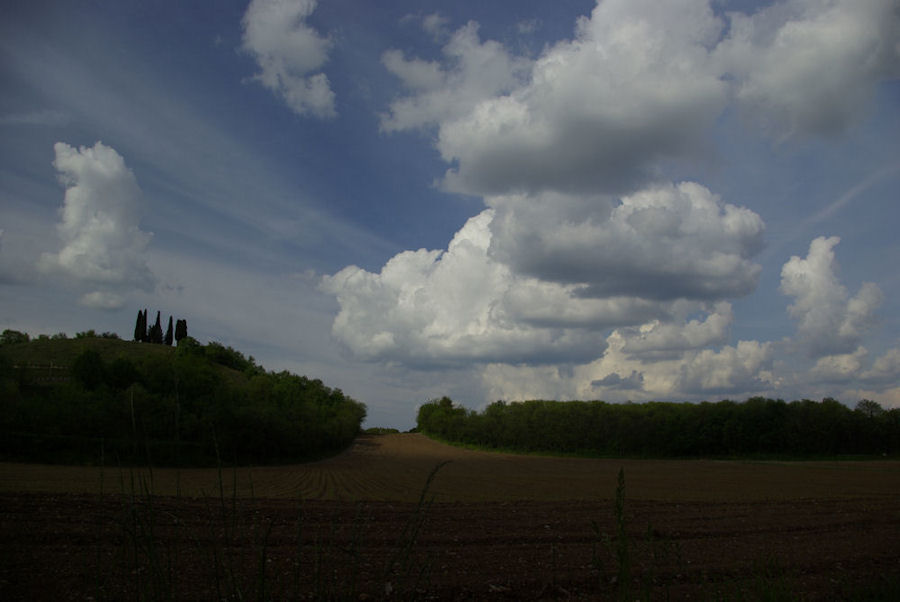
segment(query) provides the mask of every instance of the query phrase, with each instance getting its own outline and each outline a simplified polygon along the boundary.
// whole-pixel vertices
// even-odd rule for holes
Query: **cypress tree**
[[[140,324],[138,329],[139,339],[142,342],[148,342],[147,316],[147,311],[146,307],[142,312],[139,312],[140,318]]]
[[[137,316],[136,323],[134,329],[134,341],[141,341],[143,338],[141,334],[142,311],[139,309]]]
[[[150,332],[149,342],[156,344],[162,344],[163,340],[163,336],[161,324],[160,320],[161,318],[160,313],[158,310],[155,323]]]
[[[187,336],[187,329],[186,320],[182,319],[178,319],[176,323],[175,331],[174,336],[176,342],[180,341]]]
[[[170,314],[167,330],[165,335],[164,344],[171,347],[173,340],[173,319]]]

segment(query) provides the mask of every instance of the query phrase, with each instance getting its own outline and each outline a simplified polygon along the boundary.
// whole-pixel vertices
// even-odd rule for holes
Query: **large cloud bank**
[[[88,288],[79,301],[84,305],[105,309],[117,309],[124,304],[124,293],[133,289],[150,290],[155,286],[155,278],[146,264],[146,250],[152,235],[139,229],[141,191],[132,172],[115,150],[99,142],[92,147],[75,148],[59,141],[54,147],[55,159],[53,163],[66,190],[57,228],[62,245],[58,253],[45,253],[39,261],[39,268],[46,273],[72,280],[79,288]]]
[[[332,331],[353,353],[368,359],[424,366],[464,360],[481,362],[487,397],[665,396],[771,390],[783,383],[773,369],[775,344],[750,340],[727,345],[733,316],[730,301],[754,291],[761,271],[754,258],[762,246],[764,222],[753,210],[731,204],[697,182],[669,183],[661,176],[681,161],[697,159],[711,143],[709,133],[725,112],[736,112],[768,141],[839,134],[862,116],[878,83],[900,76],[900,31],[896,1],[786,0],[750,14],[720,12],[710,0],[604,0],[576,24],[572,38],[548,47],[536,58],[517,56],[497,41],[479,39],[477,23],[469,23],[449,37],[440,60],[428,61],[391,49],[381,59],[407,90],[381,118],[384,132],[426,131],[448,167],[441,184],[446,190],[481,196],[489,209],[467,222],[446,249],[400,252],[376,274],[351,266],[323,280],[322,289],[335,295],[341,307]],[[832,274],[834,238],[813,241],[808,259],[792,258],[783,268],[782,291],[794,299],[789,312],[798,322],[797,339],[813,360],[854,353],[881,299],[877,287],[866,285],[852,298]],[[873,371],[891,370],[891,355],[876,361]],[[835,371],[846,370],[853,359],[831,359]]]
[[[336,295],[342,308],[333,325],[333,333],[361,357],[423,366],[473,360],[531,362],[568,360],[602,351],[602,339],[580,325],[606,320],[632,319],[654,309],[633,299],[587,299],[575,297],[571,288],[518,276],[507,266],[489,258],[493,211],[487,210],[468,221],[451,242],[446,252],[421,250],[401,253],[390,260],[377,275],[352,265],[322,280],[322,290]],[[543,315],[544,309],[551,305],[556,308],[553,316]]]
[[[455,359],[506,362],[584,361],[597,357],[607,345],[599,331],[613,327],[641,325],[649,320],[669,320],[689,309],[713,308],[710,302],[753,290],[759,267],[748,259],[758,247],[763,222],[752,212],[723,204],[700,185],[688,184],[649,189],[614,202],[610,198],[585,208],[583,200],[560,197],[511,201],[529,205],[530,211],[509,211],[505,199],[490,199],[494,207],[469,220],[453,239],[445,252],[420,250],[401,253],[390,260],[377,275],[353,266],[323,280],[322,289],[336,295],[342,308],[334,324],[334,334],[356,352],[366,358],[419,363]],[[567,204],[582,212],[595,214],[577,223],[564,222],[558,208]]]
[[[606,0],[597,4],[590,17],[577,21],[574,39],[556,44],[525,67],[494,41],[479,42],[473,24],[461,29],[444,48],[445,64],[404,58],[395,51],[385,53],[384,63],[414,93],[393,103],[383,122],[391,130],[428,126],[437,127],[437,149],[451,166],[444,181],[447,188],[475,194],[492,194],[550,189],[591,193],[628,191],[657,173],[659,160],[692,154],[724,108],[734,105],[778,135],[840,132],[861,113],[878,82],[900,75],[896,5],[890,0],[820,2],[801,0],[775,4],[752,15],[733,13],[718,17],[707,0]]]

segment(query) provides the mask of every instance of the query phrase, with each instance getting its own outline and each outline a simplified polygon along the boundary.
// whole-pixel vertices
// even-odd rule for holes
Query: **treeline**
[[[367,412],[364,405],[319,381],[287,372],[268,372],[240,352],[215,342],[204,345],[187,336],[174,348],[101,338],[43,340],[0,346],[0,452],[9,458],[57,462],[100,462],[113,463],[167,465],[196,465],[274,463],[304,460],[335,453],[349,445],[358,433]],[[35,363],[35,357],[57,357],[49,363]],[[59,356],[71,358],[61,370]],[[28,347],[46,345],[37,355]]]
[[[23,332],[10,329],[5,329],[0,336],[0,346],[7,345],[12,345],[22,343],[26,343],[32,341],[66,340],[70,338],[66,333],[60,332],[53,335],[41,334],[33,339],[28,333]],[[92,329],[75,333],[75,339],[90,338],[120,339],[119,334],[112,332],[97,333]]]
[[[148,326],[148,310],[139,310],[136,320],[134,332],[134,341],[158,344],[164,344],[170,347],[174,342],[176,343],[187,337],[187,321],[183,319],[178,319],[173,330],[173,318],[170,314],[167,329],[164,334],[161,323],[161,312],[157,311],[156,321],[152,326]]]
[[[677,457],[778,455],[787,456],[822,456],[872,454],[894,454],[900,452],[900,409],[886,410],[871,400],[861,400],[853,410],[830,397],[819,402],[805,399],[791,402],[755,397],[740,403],[727,400],[716,403],[670,403],[660,402],[613,404],[600,401],[530,401],[510,403],[497,401],[478,413],[456,405],[448,397],[422,404],[417,415],[417,427],[420,432],[451,442],[518,451],[615,456]]]

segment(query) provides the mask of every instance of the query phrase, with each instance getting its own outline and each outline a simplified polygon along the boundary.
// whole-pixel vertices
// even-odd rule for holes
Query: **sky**
[[[863,397],[900,408],[900,86],[900,0],[644,0],[468,1],[270,0],[202,2],[6,0],[0,15],[0,326],[37,335],[93,329],[131,336],[138,309],[186,319],[191,337],[233,346],[271,370],[287,370],[319,379],[368,405],[367,425],[410,429],[419,404],[444,394],[475,410],[496,399],[603,399],[611,402],[834,397],[852,406]]]

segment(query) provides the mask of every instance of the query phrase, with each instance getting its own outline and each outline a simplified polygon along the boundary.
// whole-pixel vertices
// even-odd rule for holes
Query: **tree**
[[[106,375],[106,368],[102,358],[97,351],[89,349],[81,353],[74,361],[71,368],[73,377],[86,389],[93,390],[100,386],[104,382]]]
[[[143,312],[139,309],[137,316],[134,331],[134,341],[143,341],[145,336],[145,327],[142,332],[142,326]]]
[[[882,406],[876,402],[868,399],[861,399],[856,405],[855,410],[860,413],[869,418],[877,417],[883,414],[884,410]]]
[[[171,347],[173,340],[173,321],[172,316],[170,316],[166,333],[165,335],[164,344]]]
[[[149,342],[149,336],[147,322],[147,314],[148,310],[146,308],[143,310],[139,310],[135,328],[135,341],[144,342]]]
[[[0,345],[14,344],[21,343],[26,343],[30,341],[29,334],[18,331],[7,329],[0,335]]]
[[[148,310],[146,307],[143,311],[142,322],[142,342],[149,342],[148,321]]]
[[[204,356],[205,354],[204,348],[195,338],[188,336],[186,336],[178,341],[177,345],[179,354]]]
[[[106,379],[113,388],[123,390],[139,380],[140,374],[138,370],[128,358],[120,357],[112,361],[106,368]]]
[[[187,327],[186,320],[182,319],[178,319],[176,323],[175,331],[174,336],[176,343],[187,337]]]
[[[159,344],[163,344],[163,334],[161,324],[161,316],[158,310],[155,324],[151,328],[149,332],[149,343]]]

